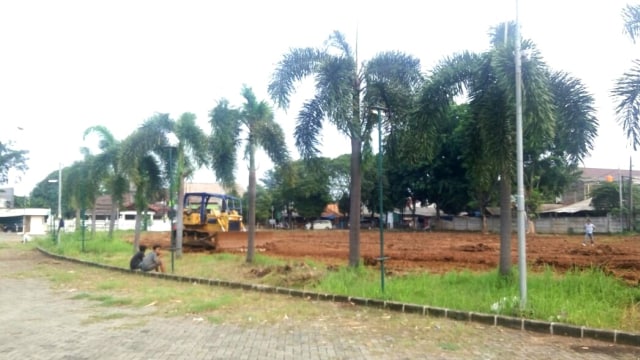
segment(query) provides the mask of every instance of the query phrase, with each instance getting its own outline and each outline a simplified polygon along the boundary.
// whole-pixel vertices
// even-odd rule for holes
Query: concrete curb
[[[94,267],[141,276],[152,277],[179,282],[185,282],[209,286],[220,286],[237,289],[270,293],[315,300],[348,303],[355,305],[384,309],[397,312],[419,314],[425,316],[448,318],[454,320],[480,323],[485,325],[498,326],[519,330],[554,335],[596,340],[616,344],[640,347],[640,334],[632,333],[616,330],[599,329],[560,323],[490,314],[462,311],[424,305],[404,303],[383,300],[313,292],[302,290],[243,283],[214,279],[183,276],[163,273],[134,271],[124,268],[96,263],[51,253],[40,247],[36,247],[40,252],[49,257]]]

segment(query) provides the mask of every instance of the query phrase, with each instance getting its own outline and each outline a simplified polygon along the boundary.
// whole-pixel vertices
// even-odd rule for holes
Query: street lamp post
[[[61,203],[62,187],[62,165],[63,164],[59,163],[58,175],[58,179],[49,179],[48,182],[51,183],[58,183],[57,216],[61,221],[62,217]],[[55,238],[56,244],[60,244],[60,232],[61,228],[59,224],[56,232],[56,225],[55,220],[52,225],[53,230],[55,234]]]
[[[380,107],[372,107],[373,110],[377,110],[377,119],[378,141],[377,171],[378,175],[379,206],[379,224],[380,246],[380,256],[378,259],[380,263],[381,291],[384,294],[385,284],[385,279],[384,263],[386,259],[384,255],[384,231],[382,218],[383,216],[383,196],[382,173],[382,118],[381,112],[387,109]]]
[[[61,219],[63,219],[61,207],[62,183],[62,166],[60,162],[59,164],[58,177],[58,207],[57,212],[58,210],[58,216],[60,219],[60,221],[64,221]],[[58,226],[57,235],[57,243],[59,246],[60,240],[60,234],[61,228],[62,227]]]
[[[523,138],[522,101],[522,74],[519,13],[519,7],[518,0],[516,0],[516,18],[515,41],[515,79],[516,123],[517,157],[517,194],[516,198],[517,210],[518,255],[519,282],[520,288],[520,309],[525,310],[527,303],[526,248],[525,219],[526,214],[524,192]]]
[[[168,166],[169,184],[169,215],[171,230],[170,253],[171,251],[171,272],[174,273],[174,266],[176,235],[177,229],[174,229],[174,219],[173,184],[172,159],[172,153],[173,148],[169,146],[169,162]]]
[[[168,169],[169,183],[169,201],[170,207],[169,214],[171,229],[171,246],[170,250],[171,254],[171,272],[174,273],[175,255],[176,250],[182,252],[182,249],[177,247],[176,238],[178,228],[176,223],[174,229],[174,220],[177,215],[175,212],[174,193],[174,189],[173,160],[173,151],[177,146],[179,142],[177,136],[173,133],[167,134],[169,157]]]

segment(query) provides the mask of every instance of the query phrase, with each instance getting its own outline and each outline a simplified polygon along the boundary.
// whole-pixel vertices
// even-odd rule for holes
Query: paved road
[[[16,246],[5,246],[0,238],[0,359],[266,359],[548,359],[640,359],[640,349],[584,340],[536,334],[441,319],[429,319],[434,325],[427,335],[407,329],[399,333],[372,332],[363,325],[371,322],[343,324],[319,323],[314,318],[301,322],[284,321],[268,325],[251,324],[237,325],[208,323],[196,317],[166,318],[154,312],[153,308],[103,307],[89,301],[70,299],[70,293],[52,289],[48,280],[25,275],[25,270],[44,263],[50,266],[67,266],[33,251],[16,250]]]

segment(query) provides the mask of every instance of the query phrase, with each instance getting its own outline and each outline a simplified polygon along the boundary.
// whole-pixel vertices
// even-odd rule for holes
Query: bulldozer
[[[217,236],[220,232],[241,231],[246,231],[243,221],[241,199],[229,195],[203,192],[193,192],[184,194],[183,203],[183,247],[200,248],[207,250],[215,250],[217,247]]]

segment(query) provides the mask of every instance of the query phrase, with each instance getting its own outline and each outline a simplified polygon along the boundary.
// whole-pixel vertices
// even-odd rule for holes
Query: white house
[[[8,231],[13,231],[27,234],[38,235],[44,235],[48,230],[48,226],[47,222],[50,216],[50,210],[41,208],[0,208],[0,224]]]

